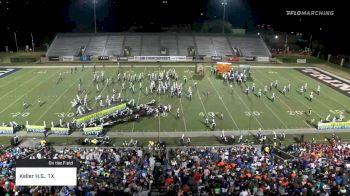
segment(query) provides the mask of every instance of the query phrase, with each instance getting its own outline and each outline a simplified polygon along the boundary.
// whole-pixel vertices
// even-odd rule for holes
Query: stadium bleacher
[[[188,52],[187,51],[188,47],[192,46],[193,48],[195,45],[195,44],[192,36],[188,36],[180,35],[178,37],[178,43],[179,55],[182,56],[188,56]]]
[[[175,35],[161,35],[160,38],[160,47],[164,47],[168,49],[169,51],[169,55],[172,56],[179,56],[178,51],[178,44],[177,39]],[[187,54],[183,55],[186,56],[186,55]]]
[[[229,39],[230,43],[233,48],[240,48],[243,54],[243,56],[271,56],[271,54],[267,48],[263,40],[258,37],[247,36],[243,37],[236,37],[231,36]]]
[[[79,50],[83,45],[86,49],[83,55],[102,56],[117,56],[122,55],[122,51],[124,47],[128,46],[132,48],[131,56],[159,56],[161,48],[167,48],[170,56],[188,56],[188,47],[195,47],[197,54],[210,57],[213,56],[225,56],[234,55],[233,48],[239,48],[242,52],[244,56],[253,56],[270,57],[271,53],[264,42],[260,37],[247,35],[248,36],[226,36],[215,34],[177,34],[155,33],[135,33],[123,34],[111,33],[109,34],[104,33],[100,34],[58,34],[52,43],[47,53],[47,57],[54,56],[78,56]]]
[[[127,37],[126,35],[125,42],[125,46],[128,46],[132,48],[131,55],[134,56],[140,56],[141,54],[142,38],[140,35],[128,35]]]
[[[142,45],[141,56],[158,56],[160,55],[160,51],[159,36],[157,35],[141,35],[143,36],[142,41]]]
[[[123,42],[125,38],[126,37],[122,36],[110,35],[112,36],[108,36],[107,39],[105,48],[102,54],[108,56],[117,56],[122,54],[122,52]]]
[[[51,195],[180,195],[300,195],[349,195],[350,189],[349,171],[350,145],[341,141],[328,144],[304,143],[283,146],[285,153],[289,154],[292,158],[285,159],[279,156],[279,151],[271,145],[253,146],[248,144],[225,147],[206,147],[170,148],[154,145],[147,148],[92,148],[62,147],[65,149],[57,149],[49,147],[40,148],[20,147],[14,147],[6,149],[0,149],[1,176],[0,181],[0,195]],[[78,185],[74,187],[30,187],[16,186],[15,159],[77,159],[80,163]]]

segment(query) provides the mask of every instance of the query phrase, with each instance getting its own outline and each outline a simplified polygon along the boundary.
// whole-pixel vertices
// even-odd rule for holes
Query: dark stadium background
[[[333,53],[350,55],[348,48],[349,42],[348,22],[349,14],[345,1],[332,1],[298,0],[288,1],[266,0],[230,0],[227,6],[226,19],[232,23],[233,27],[244,28],[248,26],[255,27],[259,24],[269,24],[276,30],[284,32],[302,32],[306,40],[311,33],[314,39],[320,40]],[[93,0],[0,0],[0,50],[3,51],[6,44],[14,48],[14,32],[17,32],[18,46],[31,45],[30,32],[33,32],[34,40],[36,46],[52,40],[56,32],[93,32]],[[222,20],[222,11],[221,0],[151,0],[147,1],[135,0],[97,0],[97,24],[99,32],[109,32],[126,31],[132,26],[143,27],[138,31],[153,32],[163,31],[161,27],[170,27],[174,25],[182,27],[212,19]],[[335,16],[286,16],[286,10],[330,10],[335,12]]]

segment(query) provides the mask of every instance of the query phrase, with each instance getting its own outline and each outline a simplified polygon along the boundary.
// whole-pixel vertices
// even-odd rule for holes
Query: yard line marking
[[[330,99],[341,106],[345,108],[343,109],[347,109],[347,107],[346,107],[332,98],[330,95],[329,97],[327,93],[323,93],[322,96],[324,96]],[[317,99],[313,99],[315,100],[325,107],[331,109],[333,109],[322,102],[320,101],[316,98]],[[297,77],[297,80],[302,81],[300,82],[305,83],[305,80],[303,79],[299,79],[299,77]],[[310,78],[314,81],[319,83],[320,82],[316,80],[312,78]],[[334,91],[334,89],[332,88],[330,89]],[[307,77],[306,75],[305,77]]]
[[[87,90],[93,84],[93,80],[91,80],[90,84],[84,89]],[[72,109],[72,107],[69,107],[69,110],[65,114],[67,114],[71,112]],[[65,122],[66,116],[64,116],[64,118],[62,119],[63,122]],[[88,93],[86,93],[87,95]],[[66,96],[64,96],[65,98]],[[87,91],[86,92],[87,92]],[[80,94],[81,95],[81,94]]]
[[[139,101],[141,96],[142,91],[142,87],[140,90],[139,88],[139,93],[137,101],[137,105],[139,105]],[[132,132],[134,132],[135,124],[135,120],[132,125]],[[146,66],[143,71],[145,74],[146,70]]]
[[[40,75],[36,76],[27,81],[22,83],[15,88],[10,91],[9,91],[5,94],[0,97],[0,100],[4,98],[6,95],[10,94],[15,91],[22,86],[26,84],[28,84],[28,82],[33,81],[31,80],[38,78],[36,77],[40,77],[38,76]]]
[[[199,87],[197,90],[197,94],[200,100],[202,106],[205,112],[205,115],[208,115],[208,113],[202,100],[201,96],[199,92]],[[237,130],[239,130],[239,128],[235,121],[234,122],[233,116],[231,119],[233,120],[235,127],[236,125]],[[193,78],[191,78],[191,80],[194,84]],[[209,131],[208,128],[207,131]]]
[[[296,100],[307,108],[309,108],[309,106],[308,106],[304,103],[294,96],[289,96]],[[322,116],[318,113],[315,111],[312,112],[314,113],[320,118],[322,118]],[[277,76],[283,80],[285,80],[285,78],[281,77],[278,73]],[[298,89],[298,86],[293,83],[291,86],[296,86],[296,89]]]
[[[160,135],[161,127],[160,129],[161,125],[161,122],[159,112],[158,115],[158,140],[160,140]],[[160,103],[160,93],[158,93],[158,106]],[[160,67],[158,67],[158,75],[160,72]]]
[[[288,126],[276,115],[268,105],[264,102],[262,103],[269,109],[267,110],[271,110],[270,111],[283,125],[287,130],[288,128]]]
[[[278,97],[280,96],[275,97],[280,100],[291,112],[293,109],[291,109],[291,107],[283,101],[284,100]],[[296,116],[301,119],[305,125],[309,126],[307,127],[313,127],[311,126],[307,123],[305,121],[305,119],[304,119],[298,115]],[[261,82],[257,79],[253,80],[258,82],[256,83],[262,84],[260,85],[264,86],[262,82]],[[269,78],[264,76],[266,75],[263,74],[261,74],[262,76],[268,79]]]
[[[103,92],[106,88],[107,86],[107,85],[106,83],[103,88],[99,93],[100,95],[101,93],[101,97]],[[99,101],[96,101],[91,109],[93,109],[91,110],[95,109],[96,105],[98,102]],[[112,76],[113,78],[113,74],[112,72]],[[107,75],[106,78],[108,78]],[[96,70],[96,72],[97,72],[97,71]]]
[[[183,111],[182,100],[182,95],[180,98],[180,104],[182,115],[181,115],[183,119],[185,130],[185,132],[187,132],[187,128],[185,120],[185,116]]]
[[[56,100],[51,104],[47,110],[43,113],[42,114],[34,123],[35,124],[41,120],[46,114],[56,103],[57,102],[73,87],[80,78],[78,76],[76,80],[74,81],[76,82],[71,83],[73,84],[62,93],[61,94],[57,99],[56,97]],[[85,75],[88,73],[83,74]]]
[[[6,80],[6,77],[1,78],[1,79],[0,81],[5,80],[6,82],[7,83],[1,82],[3,85],[0,86],[0,88],[1,88],[10,84],[27,75],[28,74],[33,73],[29,71],[25,73],[24,73],[20,76],[13,78],[13,81],[12,79],[8,79],[8,77]],[[13,72],[16,73],[18,72]]]
[[[209,81],[209,82],[213,88],[216,92],[219,98],[219,99],[223,104],[231,119],[234,123],[236,127],[238,127],[236,123],[233,118],[232,114],[231,113],[224,102],[223,102],[222,98],[217,90],[213,84],[211,80],[208,76],[206,76]],[[262,129],[263,127],[259,120],[254,116],[254,117],[261,127]],[[241,101],[246,107],[249,111],[249,107],[241,100],[240,96],[238,96]],[[235,90],[234,91],[236,94]]]
[[[28,91],[26,91],[26,92],[21,95],[23,96],[21,96],[6,107],[1,111],[0,110],[0,114],[7,110],[9,108],[16,103],[21,99],[27,95],[28,93],[32,91],[39,86],[45,82],[49,79],[53,77],[55,74],[55,73],[53,74],[47,79],[40,82]]]

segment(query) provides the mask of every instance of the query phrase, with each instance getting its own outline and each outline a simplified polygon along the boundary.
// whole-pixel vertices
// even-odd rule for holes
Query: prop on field
[[[127,104],[125,103],[123,103],[116,106],[101,111],[86,115],[86,116],[81,117],[76,120],[76,122],[78,125],[81,124],[98,119],[103,117],[106,116],[110,115],[114,113],[122,110],[126,108],[127,106]]]
[[[86,135],[97,135],[101,133],[102,133],[103,129],[103,126],[97,126],[93,127],[84,127],[83,130],[83,134]]]
[[[24,127],[18,124],[14,121],[13,121],[8,124],[3,123],[1,127],[0,125],[0,135],[3,134],[13,134],[18,131],[19,131]]]
[[[70,130],[69,127],[69,125],[67,128],[63,127],[51,127],[50,130],[51,134],[56,135],[69,135]]]
[[[46,123],[44,120],[44,124],[43,126],[33,125],[29,125],[27,120],[26,125],[26,129],[28,133],[45,133],[47,130]]]
[[[195,68],[195,72],[194,77],[199,78],[200,77],[204,77],[204,68],[203,64],[199,63],[200,64],[196,64]]]
[[[74,121],[73,124],[77,128],[83,128],[87,129],[91,127],[96,127],[101,126],[105,128],[111,127],[117,124],[138,121],[142,119],[142,117],[158,117],[159,115],[163,116],[167,116],[167,113],[170,109],[169,105],[164,105],[160,104],[158,107],[155,100],[150,101],[150,102],[136,106],[135,105],[134,101],[126,103],[122,105],[115,106],[115,107],[82,117],[79,119]],[[98,133],[92,132],[94,135]],[[88,132],[85,133],[89,134]]]
[[[196,64],[196,69],[194,73],[202,76],[204,75],[204,67],[202,63],[198,63],[200,64]]]
[[[221,62],[217,62],[216,65],[216,73],[220,75],[221,75],[228,72],[232,70],[232,63]]]

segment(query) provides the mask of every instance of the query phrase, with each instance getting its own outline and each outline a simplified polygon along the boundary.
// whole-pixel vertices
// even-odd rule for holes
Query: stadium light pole
[[[31,36],[32,48],[33,54],[34,52],[34,46],[33,35],[31,31]]]
[[[94,10],[94,32],[97,33],[96,22],[96,0],[93,0]]]
[[[16,32],[14,32],[15,43],[16,47],[16,52],[18,52],[18,48],[17,39]]]
[[[227,0],[223,0],[221,3],[221,4],[223,7],[223,15],[222,28],[222,32],[224,35],[225,31],[224,28],[225,22],[225,18],[226,10]]]

